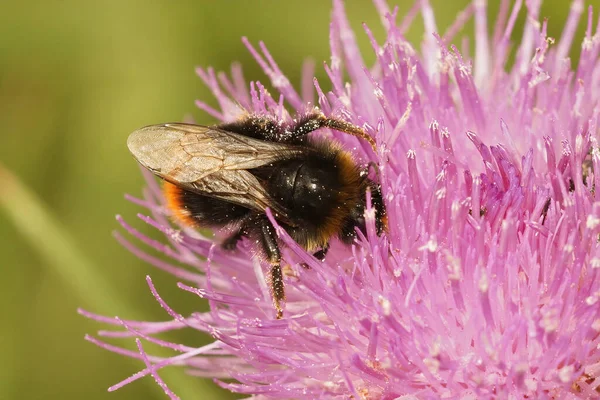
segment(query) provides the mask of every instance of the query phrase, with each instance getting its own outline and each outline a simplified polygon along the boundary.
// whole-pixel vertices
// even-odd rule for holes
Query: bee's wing
[[[260,182],[247,170],[266,165],[290,155],[302,153],[301,148],[283,144],[264,141],[229,132],[213,127],[185,124],[165,124],[145,127],[133,132],[129,137],[127,142],[129,149],[140,164],[158,176],[187,190],[244,206],[248,208],[263,211],[268,207],[282,220],[289,222],[284,208],[272,200]]]
[[[155,125],[142,128],[132,133],[129,137],[127,143],[130,151],[141,164],[152,172],[159,176],[177,183],[192,183],[204,178],[218,171],[237,170],[246,170],[262,166],[282,158],[283,154],[300,153],[302,149],[287,145],[260,140],[211,127],[175,123],[173,124]]]
[[[267,207],[271,208],[278,218],[283,220],[289,222],[286,210],[271,198],[257,179],[256,177],[246,170],[221,170],[190,184],[178,184],[188,190],[226,201],[244,206],[250,209],[261,211],[265,211]]]

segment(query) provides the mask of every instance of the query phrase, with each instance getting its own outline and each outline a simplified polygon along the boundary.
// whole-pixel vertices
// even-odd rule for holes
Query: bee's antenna
[[[363,139],[369,143],[375,153],[377,153],[376,143],[374,139],[369,135],[361,128],[345,121],[333,118],[328,118],[324,116],[322,122],[323,126],[356,136]]]
[[[373,170],[375,173],[379,182],[381,182],[381,173],[379,169],[379,167],[377,163],[373,161],[369,161],[367,165],[363,167],[360,171],[360,175],[362,179],[366,180],[368,177],[370,170]]]
[[[367,170],[368,170],[372,169],[375,173],[377,176],[379,181],[381,182],[381,173],[379,167],[379,166],[376,162],[372,161],[369,161],[367,165]]]

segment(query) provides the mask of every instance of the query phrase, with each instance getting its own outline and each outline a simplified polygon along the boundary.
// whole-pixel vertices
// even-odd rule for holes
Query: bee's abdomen
[[[171,183],[164,182],[164,192],[167,203],[167,207],[171,212],[172,216],[178,221],[186,225],[196,227],[220,227],[236,223],[240,221],[250,213],[250,210],[242,206],[211,197],[205,196],[189,191],[183,189]]]

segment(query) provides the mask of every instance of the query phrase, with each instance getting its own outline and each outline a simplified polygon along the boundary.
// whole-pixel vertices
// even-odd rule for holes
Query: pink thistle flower
[[[568,55],[583,8],[583,0],[573,0],[567,23],[558,41],[547,36],[547,20],[539,21],[541,0],[524,1],[528,19],[512,66],[508,67],[509,38],[523,1],[518,0],[511,10],[504,0],[491,38],[487,35],[486,2],[475,0],[442,37],[438,35],[433,11],[428,0],[419,0],[401,22],[382,0],[375,0],[388,36],[379,43],[365,25],[378,61],[371,67],[365,66],[340,0],[334,0],[330,39],[332,56],[325,68],[334,89],[326,94],[307,67],[300,93],[292,87],[262,42],[257,49],[244,38],[244,42],[280,94],[273,98],[258,81],[246,85],[239,66],[234,66],[230,77],[210,69],[197,71],[219,101],[219,111],[199,102],[197,106],[222,121],[234,121],[245,110],[287,122],[291,118],[287,107],[301,113],[309,109],[316,91],[320,110],[363,127],[378,142],[377,154],[355,137],[325,130],[316,134],[336,138],[362,162],[377,161],[389,220],[389,231],[378,238],[372,208],[366,209],[367,232],[350,248],[334,242],[326,262],[321,264],[292,241],[282,228],[276,230],[285,245],[287,303],[284,320],[276,320],[261,265],[252,257],[252,244],[245,242],[232,254],[195,231],[170,225],[155,181],[151,178],[144,200],[132,199],[151,212],[139,218],[164,233],[168,245],[151,240],[118,217],[119,223],[133,236],[176,262],[154,258],[119,235],[118,239],[137,256],[185,281],[178,286],[193,296],[209,300],[210,311],[184,316],[171,309],[148,277],[149,289],[171,318],[165,322],[137,322],[102,317],[83,311],[85,316],[124,328],[117,332],[103,332],[105,336],[136,337],[139,353],[124,350],[93,338],[87,338],[101,347],[142,360],[147,368],[111,388],[116,389],[143,376],[152,375],[170,398],[176,398],[157,374],[166,365],[182,365],[193,375],[213,378],[220,386],[255,398],[342,399],[571,399],[600,397],[600,203],[595,202],[600,158],[597,137],[600,109],[600,34],[589,9],[580,62],[573,70]],[[161,341],[155,334],[186,327],[211,334],[215,342],[199,348]],[[475,52],[450,45],[454,35],[472,14],[475,22]],[[420,53],[404,39],[404,33],[419,10],[427,32]],[[168,359],[145,354],[141,340],[169,347],[179,354]]]

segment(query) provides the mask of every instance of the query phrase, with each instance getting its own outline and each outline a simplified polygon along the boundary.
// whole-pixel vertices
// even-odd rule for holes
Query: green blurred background
[[[294,84],[299,83],[302,60],[311,56],[317,63],[317,75],[326,88],[321,62],[328,59],[329,0],[291,1],[115,1],[50,0],[22,2],[3,2],[0,17],[0,171],[0,296],[2,328],[0,332],[0,399],[158,399],[167,398],[149,376],[112,394],[105,389],[143,368],[143,364],[102,350],[83,340],[84,335],[106,327],[77,315],[78,306],[101,314],[161,320],[167,317],[148,292],[144,277],[150,273],[163,296],[182,314],[205,306],[198,299],[175,289],[175,279],[146,265],[118,245],[110,233],[118,227],[114,215],[121,214],[145,232],[149,230],[134,217],[141,209],[124,200],[123,193],[140,194],[143,182],[138,168],[125,147],[126,136],[135,128],[154,123],[180,120],[187,114],[206,124],[215,120],[195,108],[194,99],[216,104],[194,72],[194,66],[210,66],[227,71],[232,61],[242,62],[247,80],[266,79],[239,40],[245,34],[254,44],[263,39],[283,70]],[[160,374],[182,398],[232,398],[231,394],[216,388],[212,383],[185,376],[182,370],[166,369]],[[383,32],[372,2],[347,0],[347,11],[368,61],[374,60],[360,23],[365,21],[381,40]],[[550,18],[550,35],[558,37],[569,10],[569,0],[545,1],[541,14]],[[444,31],[468,1],[432,1],[440,30]],[[179,332],[166,337],[198,346],[208,340],[193,332]],[[422,22],[418,18],[408,36],[415,45],[422,40]],[[584,28],[583,17],[572,56],[577,57]],[[497,14],[499,0],[490,0],[490,16]],[[408,9],[412,1],[401,0],[400,16]],[[20,184],[2,172],[1,164],[18,178]],[[131,347],[130,341],[114,341]],[[518,23],[523,26],[523,11]]]

